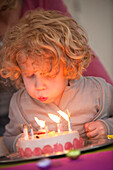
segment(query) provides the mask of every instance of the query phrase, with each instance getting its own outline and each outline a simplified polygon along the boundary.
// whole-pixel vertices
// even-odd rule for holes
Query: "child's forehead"
[[[19,63],[19,67],[20,65],[21,70],[28,70],[35,71],[36,69],[40,70],[38,69],[44,69],[48,67],[49,62],[45,61],[43,64],[41,61],[37,61],[32,59],[28,59],[24,62]]]
[[[38,72],[36,71],[43,72],[50,72],[55,69],[58,67],[54,65],[54,61],[53,63],[52,61],[48,59],[44,59],[42,62],[41,59],[37,61],[37,60],[31,58],[27,58],[26,61],[22,62],[19,62],[19,65],[22,72],[30,73],[33,72]]]

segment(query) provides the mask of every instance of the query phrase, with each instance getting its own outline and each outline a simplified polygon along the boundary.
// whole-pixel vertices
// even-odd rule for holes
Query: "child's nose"
[[[45,90],[46,89],[46,85],[44,79],[40,77],[38,77],[37,79],[36,77],[35,84],[35,88],[38,90]]]

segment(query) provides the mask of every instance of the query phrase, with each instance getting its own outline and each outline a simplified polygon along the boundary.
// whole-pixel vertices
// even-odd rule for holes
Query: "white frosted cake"
[[[28,138],[30,139],[26,140],[23,138],[20,139],[19,144],[19,156],[22,157],[31,157],[40,156],[46,154],[55,154],[55,153],[64,151],[68,150],[75,149],[83,147],[83,141],[79,136],[79,135],[78,131],[74,131],[70,132],[69,131],[65,131],[61,134],[58,133],[53,131],[54,132],[49,132],[47,136],[47,134],[43,134],[39,135],[38,136],[34,135],[34,139]]]

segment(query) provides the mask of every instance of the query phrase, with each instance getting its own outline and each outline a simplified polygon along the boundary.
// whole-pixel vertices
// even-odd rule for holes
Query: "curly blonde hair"
[[[50,73],[53,67],[60,66],[61,61],[64,65],[64,76],[68,79],[77,79],[82,75],[83,70],[87,68],[91,60],[91,53],[88,44],[87,36],[85,32],[77,23],[74,19],[63,15],[61,12],[55,11],[45,11],[41,9],[35,9],[37,10],[27,12],[25,16],[21,19],[19,23],[8,31],[4,40],[4,44],[0,54],[2,58],[1,65],[1,77],[9,78],[14,81],[16,87],[20,88],[24,86],[21,75],[21,71],[19,67],[19,62],[26,62],[28,58],[33,59],[35,63],[41,62],[42,66],[46,59],[48,58],[50,67],[48,73]],[[44,75],[46,73],[43,71]]]

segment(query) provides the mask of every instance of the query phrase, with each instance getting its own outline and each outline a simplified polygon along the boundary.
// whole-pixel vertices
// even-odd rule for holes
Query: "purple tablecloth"
[[[70,160],[70,159],[66,157],[64,158],[54,159],[50,160],[52,161],[52,164],[49,169],[52,170],[70,170],[74,169],[79,170],[113,170],[113,151],[103,151],[105,152],[101,152],[85,154],[81,155],[78,159],[74,160]],[[5,170],[37,170],[41,169],[36,166],[37,162],[33,163],[26,163],[22,165],[18,165],[5,168]]]

